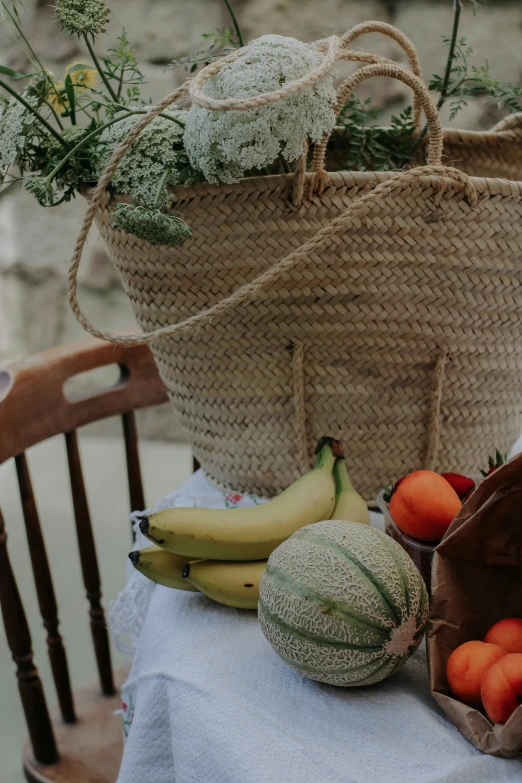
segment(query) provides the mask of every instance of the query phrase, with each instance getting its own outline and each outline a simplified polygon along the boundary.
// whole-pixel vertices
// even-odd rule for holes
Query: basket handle
[[[414,45],[398,28],[383,22],[371,21],[354,26],[340,38],[336,35],[312,43],[312,46],[327,54],[322,63],[308,74],[292,82],[285,83],[279,89],[248,98],[237,99],[233,98],[217,99],[210,97],[202,91],[203,86],[225,66],[239,57],[243,53],[240,49],[208,65],[197,74],[189,85],[189,94],[193,102],[209,110],[218,111],[245,110],[256,108],[279,101],[312,85],[327,75],[337,60],[346,59],[358,61],[369,59],[376,62],[390,61],[377,55],[364,55],[346,50],[346,46],[361,35],[371,32],[380,32],[395,40],[403,48],[410,60],[413,73],[422,80],[422,71],[418,54]],[[420,114],[421,108],[417,94],[414,95],[414,123],[420,126]]]
[[[156,340],[194,329],[207,323],[214,317],[221,314],[240,303],[255,298],[260,291],[318,248],[330,236],[338,232],[353,221],[369,200],[376,198],[384,189],[388,193],[412,180],[416,180],[423,175],[433,175],[441,180],[441,195],[444,189],[444,183],[441,177],[447,177],[464,183],[471,204],[476,201],[475,188],[463,172],[440,165],[442,150],[442,134],[439,117],[430,95],[423,83],[414,74],[390,62],[384,62],[363,67],[348,80],[353,87],[366,79],[376,75],[395,76],[411,86],[419,95],[428,120],[429,136],[428,166],[394,174],[368,194],[356,200],[337,218],[321,229],[301,247],[276,263],[254,280],[242,286],[230,295],[209,308],[180,322],[162,327],[147,333],[123,336],[101,330],[91,324],[82,312],[77,299],[77,275],[85,243],[96,213],[101,205],[109,182],[121,159],[143,129],[157,116],[193,87],[207,69],[203,69],[193,82],[186,82],[167,96],[140,118],[130,133],[115,150],[93,193],[77,239],[68,274],[68,296],[69,304],[75,316],[84,329],[96,337],[121,345],[149,344]],[[280,89],[248,100],[249,108],[278,100],[309,85],[319,78],[320,66],[315,72]],[[340,38],[332,35],[326,60],[337,57],[340,51]],[[237,57],[239,53],[235,52],[227,58],[206,67],[214,72],[224,65],[224,60]],[[232,110],[245,107],[240,100],[240,106],[227,104],[222,110]]]
[[[313,84],[329,72],[340,55],[342,50],[340,39],[333,35],[329,41],[327,54],[320,66],[305,77],[284,85],[278,90],[260,95],[247,100],[228,99],[224,101],[216,101],[203,93],[200,88],[224,66],[240,56],[242,49],[238,50],[210,64],[201,70],[194,79],[187,81],[168,95],[139,119],[129,134],[114,151],[92,194],[75,246],[68,273],[68,299],[70,308],[81,325],[94,336],[123,345],[128,345],[144,343],[152,340],[124,338],[99,330],[90,323],[81,311],[77,297],[77,282],[78,270],[88,233],[93,223],[97,211],[101,205],[108,185],[122,158],[141,132],[154,118],[188,92],[195,103],[217,110],[225,111],[252,108],[276,102]]]
[[[185,82],[168,95],[139,119],[129,134],[114,151],[91,196],[75,245],[68,272],[68,302],[73,313],[85,330],[94,336],[121,345],[141,344],[141,342],[119,337],[110,333],[99,330],[91,324],[82,312],[78,302],[77,293],[77,283],[78,271],[87,237],[95,218],[96,213],[101,205],[112,177],[124,155],[145,127],[157,116],[187,92],[188,82]]]
[[[69,300],[74,308],[75,315],[86,330],[96,337],[120,345],[128,346],[142,344],[150,344],[156,340],[194,330],[210,323],[213,318],[222,314],[241,303],[255,299],[260,292],[293,268],[297,263],[310,257],[329,239],[354,223],[375,199],[384,193],[392,199],[395,192],[414,182],[418,182],[422,176],[432,176],[439,185],[441,197],[448,186],[448,179],[452,184],[457,183],[464,187],[470,205],[474,207],[478,199],[472,180],[461,171],[450,167],[426,165],[405,171],[392,173],[390,178],[376,186],[373,190],[357,199],[339,216],[331,221],[300,247],[279,261],[252,281],[243,285],[231,294],[210,307],[180,322],[162,327],[151,332],[125,336],[99,330],[90,323],[79,309],[76,297],[76,278],[70,283]]]
[[[340,113],[347,99],[353,90],[364,81],[375,76],[387,76],[398,79],[410,87],[414,92],[426,116],[429,132],[429,144],[427,154],[427,164],[431,166],[441,165],[443,146],[443,134],[439,114],[431,96],[423,81],[413,73],[387,60],[387,62],[368,65],[361,68],[347,78],[341,85],[337,93],[338,97],[336,108],[337,116]],[[323,190],[328,177],[325,167],[326,150],[330,135],[325,134],[320,144],[314,146],[311,186],[312,190],[319,193]]]
[[[516,112],[518,113],[511,114],[499,121],[491,130],[495,132],[514,131],[520,132],[522,129],[522,112]]]
[[[278,102],[311,86],[324,77],[331,71],[337,60],[341,59],[344,48],[339,37],[333,34],[328,41],[328,45],[325,58],[318,67],[296,80],[283,84],[279,89],[248,98],[235,99],[235,98],[216,99],[209,96],[202,91],[204,84],[221,70],[223,66],[233,61],[243,53],[241,48],[224,58],[218,59],[201,70],[191,82],[188,91],[193,102],[209,110],[218,111],[244,110],[258,108],[268,104]]]
[[[373,32],[380,33],[396,41],[406,54],[410,62],[412,72],[420,79],[423,80],[422,69],[419,56],[416,48],[412,41],[399,29],[394,26],[384,22],[376,21],[367,21],[354,26],[341,37],[341,43],[344,49],[356,39],[362,35]],[[413,102],[413,121],[416,128],[420,130],[422,105],[417,94],[415,92]],[[329,39],[322,39],[311,44],[323,52],[328,44]]]

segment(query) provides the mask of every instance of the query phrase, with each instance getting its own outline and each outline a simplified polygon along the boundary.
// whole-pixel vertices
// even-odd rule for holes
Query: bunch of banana
[[[292,534],[305,525],[332,518],[369,524],[369,513],[365,502],[352,486],[346,468],[342,446],[339,441],[325,437],[318,442],[314,468],[295,482],[279,496],[261,505],[239,509],[174,508],[158,512],[140,522],[140,531],[156,545],[130,555],[131,562],[143,574],[157,583],[180,589],[198,591],[223,604],[240,608],[256,609],[259,595],[259,584],[271,552]]]
[[[166,509],[141,520],[140,529],[145,536],[162,548],[195,559],[236,560],[240,561],[266,559],[276,547],[301,527],[311,523],[330,518],[335,502],[335,484],[332,473],[336,458],[342,456],[341,443],[330,438],[324,438],[319,442],[316,452],[317,456],[314,468],[296,481],[280,495],[266,503],[246,508],[224,509],[176,508]]]
[[[267,560],[251,561],[231,561],[201,560],[188,563],[184,566],[183,575],[186,581],[195,589],[219,603],[238,608],[256,609],[259,598],[259,585],[267,564]]]
[[[172,588],[189,591],[198,592],[197,588],[191,585],[189,581],[182,576],[185,565],[192,559],[169,552],[154,545],[148,548],[131,552],[129,558],[133,566],[141,573],[155,583]]]

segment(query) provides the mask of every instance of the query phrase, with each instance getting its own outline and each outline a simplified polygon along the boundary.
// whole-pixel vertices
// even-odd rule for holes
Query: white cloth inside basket
[[[122,690],[125,749],[118,783],[318,783],[484,783],[522,781],[522,759],[503,760],[482,754],[463,738],[431,698],[424,645],[396,675],[375,686],[358,689],[335,688],[303,678],[284,663],[263,638],[255,612],[222,607],[203,596],[155,586],[133,570],[127,587],[112,607],[111,617],[117,646],[130,654],[137,646],[130,674]],[[176,492],[158,502],[156,509],[185,504],[220,508],[235,504],[248,505],[261,501],[217,490],[199,470]],[[372,524],[382,528],[382,516],[372,513]],[[148,545],[142,536],[137,546]]]

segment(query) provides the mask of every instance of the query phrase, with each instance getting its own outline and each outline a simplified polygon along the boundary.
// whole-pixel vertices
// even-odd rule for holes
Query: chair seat
[[[126,676],[126,669],[121,669],[115,672],[117,695],[108,698],[100,694],[99,685],[91,686],[75,691],[74,696],[78,721],[74,724],[64,724],[57,709],[51,711],[55,734],[60,753],[60,760],[54,765],[42,765],[35,761],[30,743],[25,744],[23,756],[24,770],[29,783],[114,783],[118,775],[123,749],[122,719],[120,714],[113,713],[121,708],[119,689]]]

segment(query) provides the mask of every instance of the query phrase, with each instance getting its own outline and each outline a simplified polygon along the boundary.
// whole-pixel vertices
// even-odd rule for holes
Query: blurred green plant
[[[212,32],[201,35],[204,39],[212,41],[211,45],[208,48],[200,50],[193,54],[174,59],[167,65],[166,70],[177,66],[181,66],[190,73],[194,73],[199,67],[204,67],[212,62],[216,57],[223,56],[229,53],[240,46],[239,41],[231,32],[230,28],[226,27],[222,32],[217,28]]]
[[[340,112],[338,124],[348,136],[348,156],[345,167],[352,170],[372,170],[385,171],[400,168],[411,160],[415,129],[412,116],[412,107],[408,106],[397,116],[392,116],[390,127],[386,128],[374,124],[381,114],[381,109],[372,106],[372,99],[368,98],[363,101],[353,94]]]
[[[377,124],[383,111],[372,106],[371,98],[362,102],[352,95],[339,116],[339,126],[349,134],[349,153],[346,164],[349,168],[364,170],[384,170],[400,168],[410,162],[427,134],[427,124],[418,135],[413,127],[411,110],[392,117],[389,128],[380,128]],[[512,112],[522,111],[522,88],[513,82],[497,80],[491,76],[488,61],[478,66],[469,62],[474,52],[464,36],[459,36],[459,27],[464,6],[463,0],[453,0],[453,24],[451,34],[442,36],[443,44],[449,48],[443,75],[436,74],[429,80],[428,89],[438,95],[436,106],[439,111],[448,103],[450,109],[449,117],[451,123],[471,99],[486,96],[488,103],[495,103],[499,109],[505,108]],[[469,0],[474,15],[480,7],[476,0]]]
[[[95,51],[99,37],[106,29],[111,14],[104,0],[56,0],[56,17],[64,31],[83,40],[90,57],[70,63],[59,78],[44,66],[23,30],[17,3],[0,0],[0,19],[9,26],[30,63],[27,74],[0,65],[0,194],[21,183],[45,206],[55,206],[73,198],[84,186],[95,183],[114,151],[140,115],[148,111],[152,102],[142,94],[147,82],[138,64],[135,51],[124,29],[103,55]],[[150,143],[137,141],[128,151],[113,180],[112,189],[125,188],[135,203],[117,209],[116,223],[140,236],[159,237],[177,244],[191,234],[179,215],[170,213],[169,186],[203,177],[192,168],[183,142],[184,112],[173,106],[149,125]],[[417,132],[413,124],[411,106],[392,118],[388,128],[378,126],[383,112],[370,101],[352,95],[338,117],[338,129],[347,135],[345,167],[358,170],[392,170],[410,164],[428,129]],[[489,63],[473,64],[473,49],[459,30],[465,0],[453,0],[453,24],[451,33],[442,38],[448,50],[444,70],[430,79],[429,88],[436,96],[438,110],[447,105],[452,122],[470,99],[480,97],[512,112],[522,111],[522,88],[513,82],[496,80],[490,73]],[[173,60],[168,67],[181,66],[191,72],[244,45],[244,39],[230,0],[224,0],[232,25],[202,35],[211,46],[186,57]],[[290,171],[287,161],[281,155],[275,163],[257,170],[265,174]],[[480,6],[476,0],[466,0],[474,14]]]
[[[439,112],[447,102],[450,108],[449,118],[451,123],[470,100],[484,95],[489,103],[495,103],[499,109],[507,108],[511,112],[522,112],[522,89],[515,82],[496,80],[491,76],[487,59],[483,64],[477,66],[469,63],[474,51],[464,36],[459,36],[459,28],[464,5],[463,0],[453,0],[453,23],[451,35],[443,35],[443,44],[448,47],[448,54],[443,75],[434,74],[428,85],[429,89],[438,94],[437,107]],[[428,133],[426,124],[414,145],[414,153]],[[480,7],[476,0],[470,0],[474,16]]]
[[[86,185],[94,184],[116,148],[131,129],[138,116],[147,112],[152,102],[141,95],[146,82],[137,60],[135,51],[124,29],[104,55],[98,56],[94,48],[98,38],[105,31],[111,15],[105,0],[56,0],[56,17],[64,31],[83,40],[90,55],[90,62],[74,62],[67,66],[62,78],[58,78],[42,63],[24,32],[16,2],[0,1],[0,18],[11,26],[14,36],[30,63],[29,73],[21,73],[0,65],[0,194],[21,182],[42,206],[56,206],[71,199]],[[113,188],[125,185],[126,193],[134,197],[134,204],[120,205],[115,211],[114,224],[152,242],[178,245],[191,234],[179,213],[168,214],[170,203],[169,186],[181,181],[194,181],[200,175],[191,168],[182,141],[184,125],[182,112],[173,107],[172,111],[160,113],[126,155],[113,180]],[[209,56],[196,56],[197,62],[205,63],[229,47],[237,48],[245,43],[230,1],[224,0],[231,17],[233,29],[217,30],[202,36],[212,42]],[[24,79],[25,86],[17,91],[11,84]],[[115,132],[114,125],[121,125],[121,131]]]

